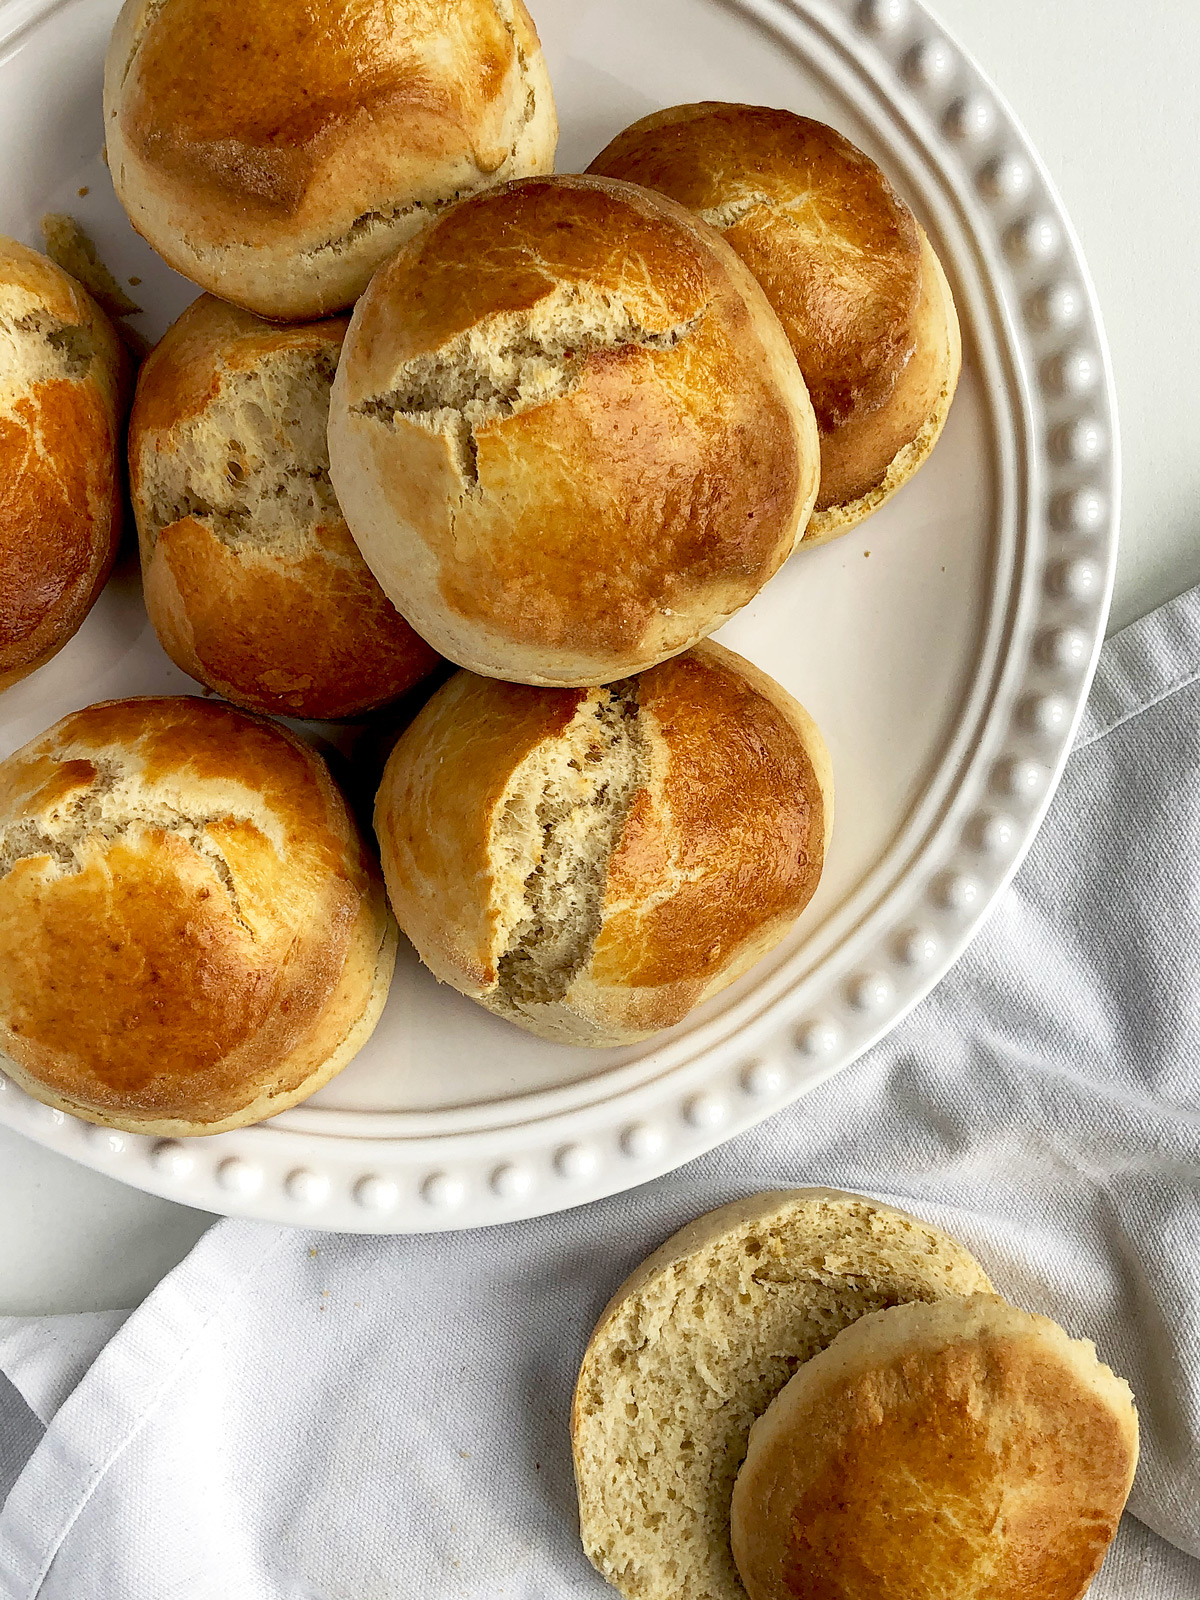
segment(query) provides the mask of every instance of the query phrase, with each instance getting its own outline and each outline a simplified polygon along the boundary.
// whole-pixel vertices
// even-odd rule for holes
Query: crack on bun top
[[[0,822],[0,878],[6,877],[21,862],[45,859],[44,874],[52,878],[84,873],[111,844],[127,839],[135,846],[167,833],[179,839],[208,865],[228,898],[234,919],[253,940],[256,933],[243,916],[241,901],[230,863],[209,830],[217,823],[248,825],[263,833],[263,818],[230,806],[201,809],[179,805],[166,798],[144,792],[138,771],[113,758],[73,759],[68,751],[55,751],[53,757],[65,763],[82,786],[70,792],[43,817]]]
[[[41,308],[32,307],[21,313],[0,314],[0,399],[4,398],[11,382],[10,375],[20,370],[19,390],[23,393],[33,384],[59,380],[78,381],[87,375],[96,356],[96,342],[90,330],[81,325],[66,323]]]
[[[637,680],[627,680],[589,693],[557,743],[539,747],[516,772],[494,828],[494,848],[508,870],[524,870],[524,900],[498,963],[495,1007],[509,1014],[561,1000],[589,960],[601,926],[608,869],[639,786],[645,781],[647,759],[639,722]]]
[[[392,425],[401,420],[447,435],[454,446],[457,464],[467,492],[481,492],[476,431],[487,424],[512,417],[570,393],[582,381],[588,360],[599,352],[634,348],[670,350],[695,333],[703,320],[707,306],[673,326],[655,332],[641,325],[635,312],[618,297],[577,283],[561,285],[524,315],[499,314],[486,317],[436,349],[401,365],[393,388],[356,406],[356,413]]]
[[[597,178],[562,176],[511,183],[453,206],[383,265],[355,310],[330,402],[330,469],[349,527],[392,603],[442,654],[475,672],[555,686],[610,683],[685,649],[745,605],[792,551],[816,497],[820,451],[811,406],[784,331],[746,267],[716,233],[678,205],[630,185]]]
[[[271,550],[300,549],[320,526],[342,519],[330,479],[325,421],[338,348],[329,344],[283,348],[262,355],[254,366],[220,369],[215,381],[215,393],[203,411],[180,419],[159,448],[148,454],[140,475],[145,484],[140,523],[151,547],[163,530],[189,517],[204,523],[222,542]]]

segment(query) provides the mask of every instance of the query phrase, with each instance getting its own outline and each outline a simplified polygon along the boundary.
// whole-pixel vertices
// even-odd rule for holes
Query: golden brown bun
[[[237,704],[259,711],[310,718],[351,717],[392,701],[430,672],[440,659],[395,611],[365,565],[344,523],[329,481],[326,436],[329,389],[346,325],[342,319],[288,327],[274,325],[205,295],[170,328],[141,369],[129,430],[130,489],[139,530],[146,606],[164,649],[183,670]]]
[[[783,937],[816,890],[832,825],[832,781],[826,749],[812,720],[776,682],[732,653],[709,641],[635,679],[591,691],[551,691],[459,674],[439,690],[401,737],[384,771],[375,817],[390,898],[400,925],[435,975],[507,1019],[546,1038],[596,1047],[627,1043],[679,1022],[695,1005],[728,985]]]
[[[113,563],[121,532],[121,490],[119,464],[123,357],[116,335],[99,307],[75,281],[45,257],[11,239],[0,237],[0,691],[47,662],[77,631],[104,584]]]
[[[376,869],[322,759],[286,730],[228,707],[191,698],[148,698],[101,703],[72,714],[0,764],[0,1043],[7,1073],[37,1099],[98,1124],[165,1136],[214,1133],[271,1116],[313,1093],[346,1064],[372,1031],[384,1003],[394,962],[395,938]]]
[[[1050,1320],[1021,1311],[992,1296],[892,1308],[858,1320],[801,1368],[754,1428],[732,1499],[732,1546],[749,1600],[1080,1600],[1098,1570],[1129,1494],[1138,1455],[1137,1418],[1128,1386],[1098,1361],[1091,1342],[1072,1339]]]
[[[817,1188],[763,1192],[711,1211],[675,1234],[622,1284],[600,1318],[583,1359],[571,1414],[582,1542],[591,1562],[630,1600],[746,1600],[729,1548],[729,1499],[752,1424],[797,1369],[861,1315],[898,1303],[965,1295],[992,1288],[981,1266],[962,1245],[935,1227],[864,1196]]]
[[[563,177],[516,183],[455,206],[379,271],[354,313],[330,403],[331,474],[350,528],[382,587],[419,633],[449,658],[478,673],[529,683],[596,685],[644,669],[703,638],[753,597],[790,552],[813,504],[819,463],[812,409],[783,331],[756,283],[719,236],[673,202],[607,179]]]
[[[953,300],[938,259],[911,213],[876,164],[832,128],[790,112],[754,106],[701,103],[653,113],[621,133],[588,169],[666,193],[718,228],[757,278],[785,328],[809,389],[821,434],[821,486],[804,542],[812,545],[846,531],[884,503],[920,466],[941,432],[961,365],[961,344]]]
[[[114,29],[105,67],[105,124],[108,158],[117,193],[135,226],[172,266],[211,292],[267,316],[298,320],[339,310],[354,302],[381,261],[449,202],[502,179],[553,170],[557,130],[554,102],[536,31],[521,0],[369,0],[126,0]]]

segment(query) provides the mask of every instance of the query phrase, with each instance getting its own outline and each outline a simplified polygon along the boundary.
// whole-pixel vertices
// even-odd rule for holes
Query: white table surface
[[[939,0],[935,9],[1006,95],[1033,138],[1068,204],[1097,285],[1115,362],[1121,416],[1125,479],[1122,536],[1112,627],[1130,622],[1200,580],[1200,453],[1196,440],[1195,374],[1200,366],[1200,301],[1193,282],[1200,251],[1200,143],[1194,131],[1194,67],[1200,56],[1200,7],[1187,0],[1006,0]],[[0,1128],[0,1315],[131,1307],[183,1256],[211,1220],[210,1215],[138,1193]]]

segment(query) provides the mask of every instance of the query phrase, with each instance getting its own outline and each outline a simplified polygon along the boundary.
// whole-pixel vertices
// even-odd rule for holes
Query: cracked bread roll
[[[796,1370],[865,1314],[908,1301],[940,1302],[992,1288],[980,1264],[949,1235],[906,1214],[861,1196],[816,1187],[764,1192],[703,1215],[669,1239],[621,1285],[598,1322],[583,1358],[571,1414],[582,1543],[593,1564],[628,1600],[746,1600],[729,1548],[730,1495],[752,1425]]]
[[[394,700],[434,669],[440,659],[397,613],[372,576],[349,534],[329,481],[326,436],[329,390],[346,325],[343,319],[280,328],[209,296],[201,296],[167,332],[141,368],[129,431],[130,490],[138,526],[147,610],[165,651],[184,671],[238,705],[263,712],[315,719],[353,717]]]
[[[349,526],[382,587],[417,631],[445,656],[479,674],[547,685],[593,686],[645,669],[702,639],[754,597],[791,551],[812,510],[819,462],[812,409],[782,328],[747,269],[715,232],[669,200],[599,178],[564,177],[515,183],[453,207],[381,269],[355,310],[333,390],[330,415],[330,471]]]
[[[820,433],[821,484],[803,544],[813,546],[850,530],[885,503],[924,463],[943,428],[961,367],[961,340],[953,298],[942,268],[920,225],[874,161],[827,125],[780,109],[704,102],[653,113],[624,130],[593,162],[589,171],[637,183],[672,196],[719,230],[760,282],[786,331],[811,395]]]
[[[205,289],[264,316],[299,320],[341,310],[358,298],[378,264],[452,200],[508,178],[553,170],[558,120],[536,30],[522,0],[240,0],[126,0],[116,23],[105,65],[104,122],[113,185],[134,226],[171,265]]]
[[[176,1136],[217,1133],[271,1116],[313,1093],[350,1061],[372,1033],[388,993],[397,943],[377,869],[325,764],[315,752],[277,725],[195,698],[148,698],[101,703],[73,713],[0,764],[0,1044],[4,1071],[38,1100],[91,1122],[148,1134]]]
[[[121,532],[121,477],[119,461],[124,359],[117,336],[101,310],[77,282],[44,256],[12,239],[0,236],[0,691],[47,662],[78,631],[112,568]]]
[[[799,1370],[754,1427],[732,1498],[732,1548],[750,1600],[1081,1600],[1099,1569],[1131,1489],[1138,1453],[1138,1421],[1129,1386],[1099,1361],[1092,1342],[1074,1339],[1049,1319],[1019,1310],[993,1295],[898,1306],[858,1320]]]
[[[624,1045],[676,1024],[699,1002],[725,988],[784,937],[817,888],[832,826],[833,792],[828,756],[817,728],[804,710],[769,676],[709,641],[635,679],[588,691],[551,691],[458,674],[435,694],[398,741],[384,772],[374,814],[389,897],[401,927],[435,976],[506,1019],[544,1038],[588,1046]]]

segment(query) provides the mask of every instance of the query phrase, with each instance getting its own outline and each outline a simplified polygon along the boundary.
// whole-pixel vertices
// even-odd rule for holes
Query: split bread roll
[[[899,1306],[858,1320],[798,1371],[754,1428],[732,1499],[732,1545],[749,1600],[1067,1600],[1080,1600],[1098,1571],[1129,1494],[1138,1456],[1138,1420],[1128,1385],[1099,1362],[1092,1342],[1072,1339],[1058,1325],[984,1294],[965,1299]]]
[[[819,463],[815,424],[805,388],[778,320],[743,264],[714,231],[668,199],[599,178],[561,177],[515,183],[455,206],[381,267],[354,313],[333,391],[330,416],[330,471],[350,529],[386,593],[417,631],[450,660],[484,675],[547,685],[593,686],[642,670],[696,643],[752,599],[792,550],[813,507]]]
[[[0,764],[0,1041],[5,1071],[37,1100],[95,1123],[153,1135],[214,1134],[268,1117],[312,1094],[348,1063],[370,1036],[385,1002],[395,958],[395,933],[374,864],[322,759],[285,729],[218,704],[191,698],[148,698],[101,703],[73,713]]]
[[[884,504],[923,465],[943,428],[961,366],[961,339],[952,295],[939,261],[912,213],[874,162],[834,129],[785,110],[702,102],[653,113],[618,135],[588,170],[660,190],[691,209],[720,231],[759,281],[788,335],[811,396],[821,436],[821,485],[803,544],[813,546],[847,531]]]
[[[121,477],[119,461],[124,359],[117,336],[101,310],[79,284],[46,257],[12,239],[0,236],[0,691],[47,662],[78,631],[112,568],[121,532]]]
[[[746,1600],[728,1543],[730,1496],[752,1424],[796,1370],[864,1314],[909,1301],[938,1301],[991,1289],[983,1269],[963,1247],[933,1226],[863,1197],[822,1189],[794,1189],[762,1193],[701,1217],[666,1242],[617,1291],[596,1327],[582,1362],[571,1419],[583,1545],[594,1566],[630,1600]]]
[[[521,0],[312,0],[126,0],[115,26],[105,65],[104,122],[113,185],[134,226],[171,265],[207,290],[265,316],[299,320],[339,310],[355,301],[382,260],[456,198],[505,179],[553,170],[558,121],[536,30]]]
[[[343,319],[280,328],[209,296],[201,296],[170,328],[141,368],[129,432],[130,489],[139,531],[146,606],[163,648],[181,669],[240,706],[264,712],[316,719],[352,717],[394,700],[434,669],[440,659],[396,612],[366,567],[347,529],[330,484],[326,435],[329,392],[346,325]]]
[[[400,925],[434,975],[513,1023],[548,1039],[593,1046],[625,1044],[677,1023],[698,1003],[727,986],[783,938],[816,889],[832,825],[833,794],[828,755],[812,719],[779,685],[742,659],[709,642],[638,677],[591,691],[550,691],[459,674],[433,696],[398,741],[385,770],[374,813],[389,896]]]

